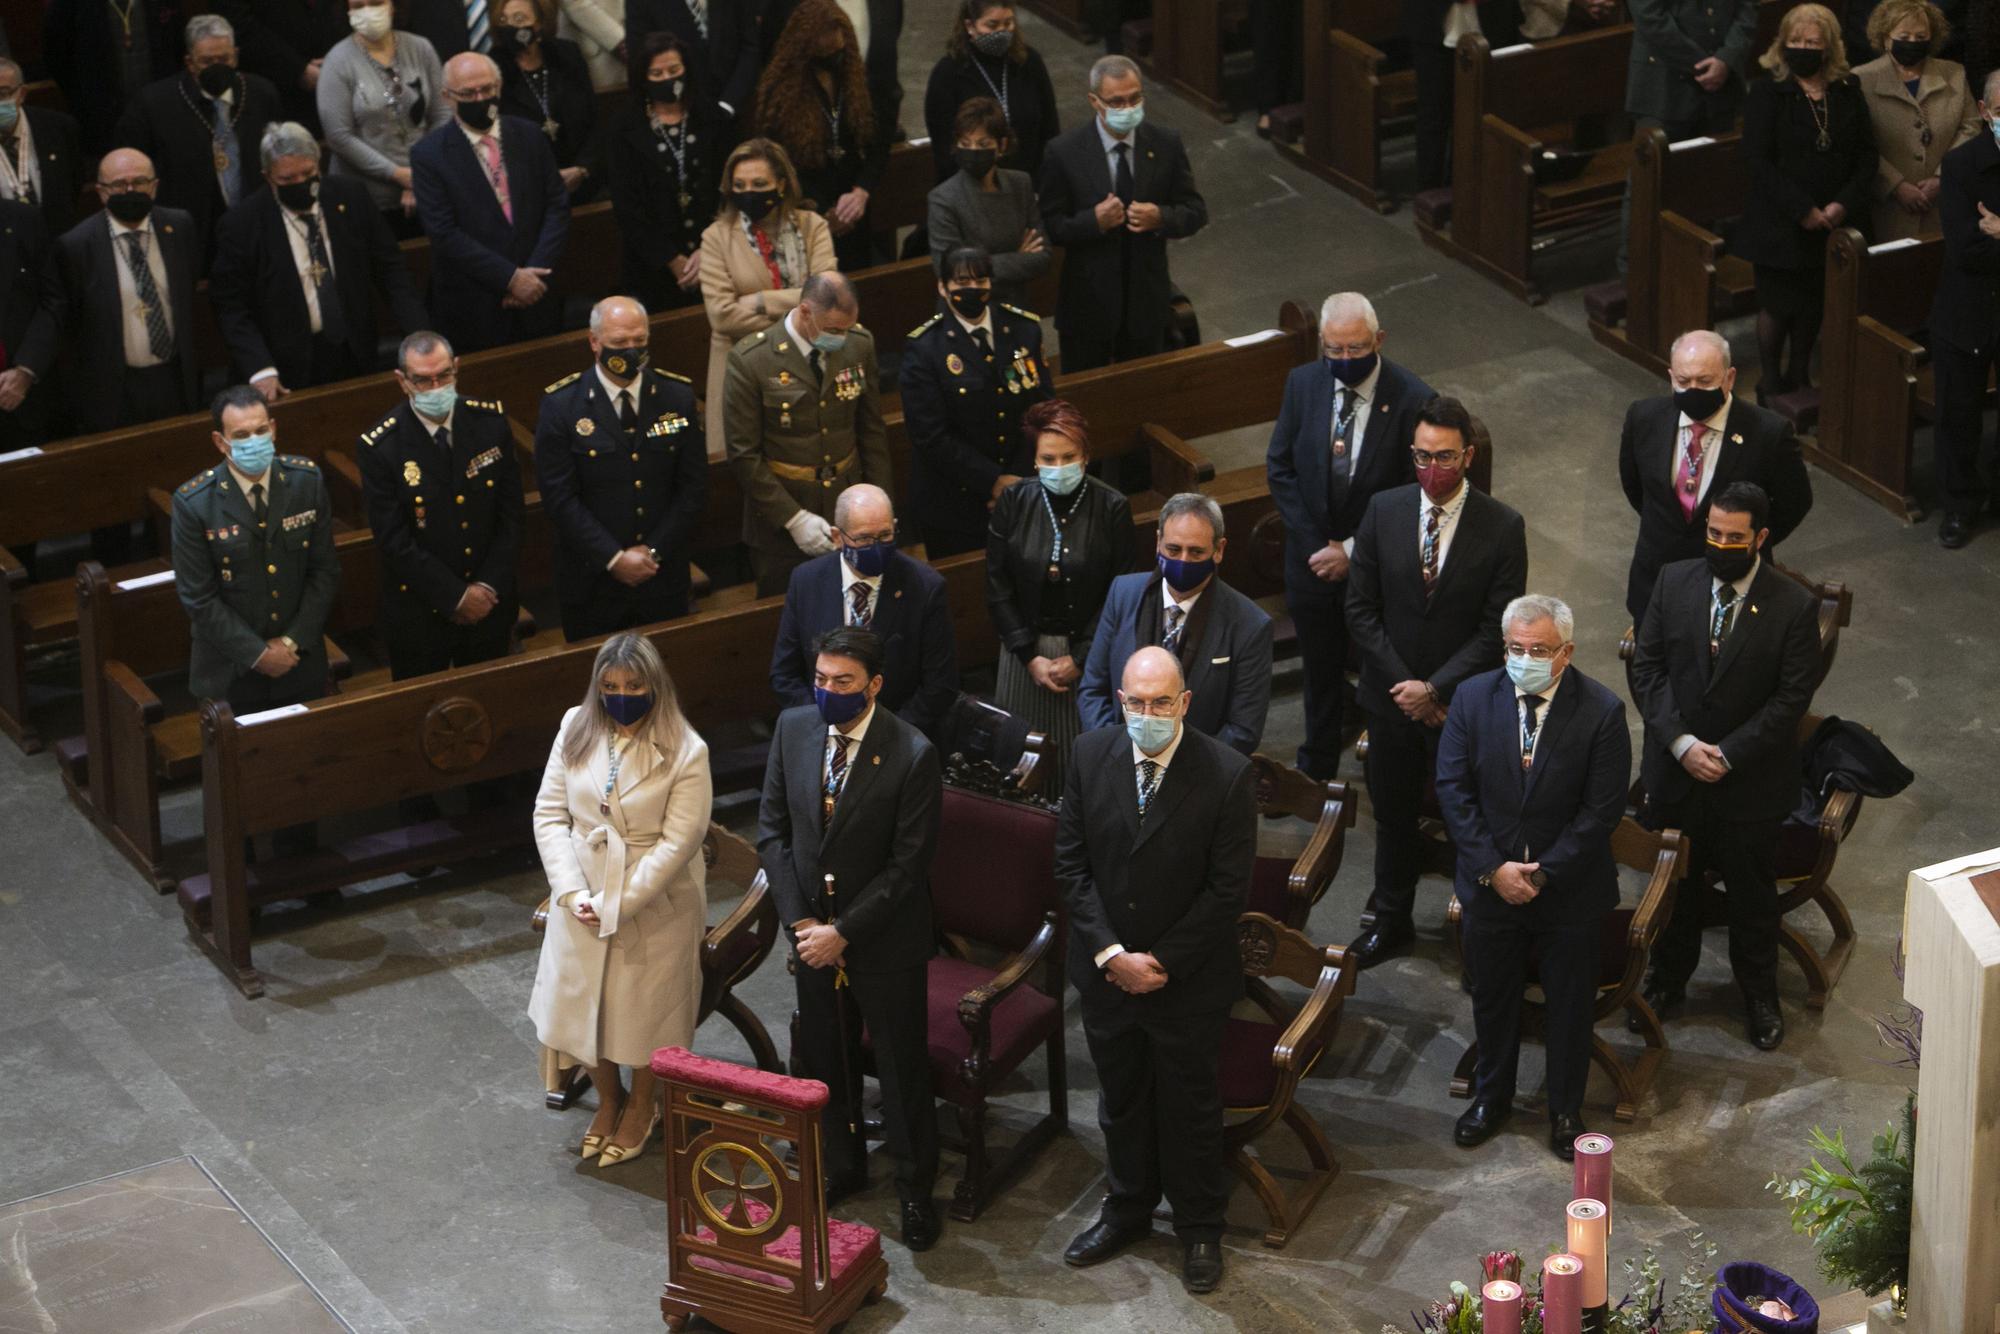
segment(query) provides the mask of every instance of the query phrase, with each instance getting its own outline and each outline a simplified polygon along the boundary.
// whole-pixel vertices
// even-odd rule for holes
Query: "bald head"
[[[135,149],[121,148],[108,153],[100,160],[98,168],[98,183],[100,187],[133,180],[137,178],[153,178],[155,174],[154,166],[148,155]]]
[[[463,96],[467,89],[475,87],[484,81],[491,80],[496,96],[501,75],[498,65],[488,55],[468,50],[453,57],[444,65],[444,77],[446,90],[456,96]]]
[[[445,65],[444,85],[446,98],[453,106],[460,122],[475,133],[485,134],[497,124],[499,98],[501,94],[501,75],[498,65],[487,55],[468,51],[455,56]]]
[[[848,278],[837,271],[829,270],[809,276],[801,290],[801,304],[808,305],[816,316],[835,311],[858,312],[858,300],[852,284]]]
[[[136,226],[143,222],[151,210],[158,186],[154,165],[146,153],[126,148],[112,151],[99,160],[96,188],[100,200],[115,219],[129,226]]]
[[[836,527],[844,533],[865,541],[876,538],[884,529],[893,532],[894,516],[892,501],[884,489],[875,485],[863,483],[850,486],[840,493],[836,501],[834,520]]]
[[[605,375],[619,385],[630,384],[643,370],[650,339],[650,328],[646,308],[631,297],[615,296],[603,299],[593,307],[589,322],[589,340],[592,351]]]
[[[1121,698],[1129,713],[1144,706],[1146,713],[1177,716],[1183,707],[1186,696],[1184,677],[1178,659],[1163,648],[1151,646],[1137,650],[1126,662],[1122,679]]]

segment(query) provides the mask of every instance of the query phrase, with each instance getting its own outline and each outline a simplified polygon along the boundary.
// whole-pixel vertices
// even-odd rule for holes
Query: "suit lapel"
[[[887,721],[887,708],[881,708],[884,717],[873,718],[858,747],[852,747],[848,762],[849,771],[824,834],[823,845],[832,844],[847,821],[849,813],[867,790],[880,766],[889,727],[893,725]]]
[[[816,716],[804,715],[790,737],[782,741],[791,747],[786,756],[790,804],[793,815],[792,839],[801,861],[807,864],[817,864],[824,837],[821,820],[826,729]],[[809,904],[817,906],[821,901],[821,884],[811,882],[800,887]]]
[[[607,432],[609,440],[623,441],[627,438],[614,403],[593,370],[585,373],[590,381],[587,391],[587,400],[592,417],[600,431]],[[633,386],[636,409],[637,386]]]
[[[1565,728],[1576,712],[1580,699],[1580,693],[1576,681],[1572,680],[1568,687],[1558,687],[1554,696],[1548,703],[1537,741],[1533,762],[1526,776],[1524,803],[1547,766],[1548,760]],[[1516,705],[1516,727],[1518,735],[1519,709]],[[1510,696],[1512,691],[1503,691],[1503,696]],[[1571,674],[1567,669],[1565,675]]]
[[[870,629],[886,643],[901,624],[901,600],[904,589],[902,572],[896,560],[892,559],[888,564],[877,590]]]
[[[1084,144],[1088,162],[1087,174],[1094,187],[1089,200],[1079,202],[1089,205],[1111,193],[1113,186],[1110,165],[1095,116],[1087,123]],[[1137,168],[1134,164],[1135,188]]]
[[[1167,766],[1143,820],[1137,818],[1136,766],[1128,767],[1132,784],[1127,804],[1131,808],[1136,829],[1132,847],[1135,852],[1169,821],[1177,808],[1202,779],[1196,754],[1190,742],[1184,721],[1181,739],[1172,763]]]
[[[461,172],[469,172],[473,180],[484,188],[474,194],[481,202],[481,206],[490,210],[492,218],[504,227],[509,225],[500,205],[485,164],[455,119],[450,125],[454,132],[446,138],[445,154],[457,162]],[[503,141],[502,160],[509,172],[510,193],[513,179],[508,147]]]
[[[1464,484],[1466,489],[1459,515],[1435,583],[1427,601],[1434,602],[1469,560],[1477,560],[1480,537],[1476,491],[1468,480]],[[1420,595],[1422,588],[1421,558],[1418,563],[1418,582]]]
[[[1779,577],[1765,560],[1738,608],[1709,674],[1709,687],[1711,691],[1743,651],[1745,643],[1757,633],[1760,624],[1759,595],[1768,591],[1767,577]],[[1712,602],[1707,612],[1712,622],[1713,610]]]
[[[293,259],[285,212],[274,193],[267,190],[264,194],[264,227],[273,269],[272,279],[284,294],[284,299],[298,328],[309,328],[309,311],[306,304],[303,285]]]

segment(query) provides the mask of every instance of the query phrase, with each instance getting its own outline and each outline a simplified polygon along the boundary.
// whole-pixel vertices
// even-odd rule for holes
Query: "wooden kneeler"
[[[827,1219],[821,1163],[820,1116],[829,1096],[825,1085],[666,1048],[654,1053],[651,1067],[662,1083],[667,1160],[668,1275],[660,1305],[667,1328],[680,1332],[694,1316],[734,1334],[830,1330],[885,1293],[889,1273],[875,1228]]]

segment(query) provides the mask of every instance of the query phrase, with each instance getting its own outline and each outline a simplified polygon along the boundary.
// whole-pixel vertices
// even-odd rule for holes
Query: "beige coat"
[[[615,54],[615,49],[625,41],[625,0],[560,0],[560,35],[575,40],[586,57],[595,87],[600,90],[625,85],[628,72]]]
[[[660,1046],[691,1046],[697,1020],[701,986],[699,952],[706,924],[705,865],[700,851],[711,818],[712,788],[706,744],[689,727],[678,756],[667,756],[649,742],[634,743],[625,756],[607,816],[599,811],[610,762],[602,749],[576,770],[565,767],[561,742],[580,710],[570,709],[550,755],[534,814],[536,839],[553,899],[528,1012],[545,1047],[588,1065],[604,1059],[628,1066],[645,1065]],[[568,909],[578,894],[588,896],[602,922],[599,930],[590,930]]]
[[[1869,110],[1879,155],[1870,240],[1875,243],[1912,237],[1937,237],[1942,231],[1936,207],[1921,216],[1909,214],[1893,198],[1894,189],[1906,179],[1917,185],[1938,174],[1944,154],[1980,131],[1980,119],[1961,64],[1933,57],[1927,61],[1914,99],[1903,83],[1890,56],[1885,54],[1856,68],[1854,72]],[[1932,137],[1928,149],[1923,146],[1921,129],[1926,124]]]
[[[712,334],[704,402],[709,457],[723,458],[726,448],[723,410],[727,357],[736,340],[765,330],[785,317],[799,303],[799,288],[773,289],[768,267],[735,218],[729,215],[710,224],[703,233],[700,256],[701,287]],[[794,210],[793,216],[804,240],[809,274],[837,269],[831,234],[823,218],[808,210]]]

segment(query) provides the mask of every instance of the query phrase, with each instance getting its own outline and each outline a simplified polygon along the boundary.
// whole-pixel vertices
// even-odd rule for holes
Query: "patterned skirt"
[[[1065,693],[1052,692],[1035,683],[1025,664],[1013,653],[1003,648],[999,655],[996,673],[996,704],[1046,736],[1040,767],[1044,773],[1039,792],[1053,801],[1061,796],[1070,746],[1081,729],[1075,686]],[[1035,644],[1036,655],[1054,658],[1065,656],[1071,651],[1066,636],[1040,636]]]

